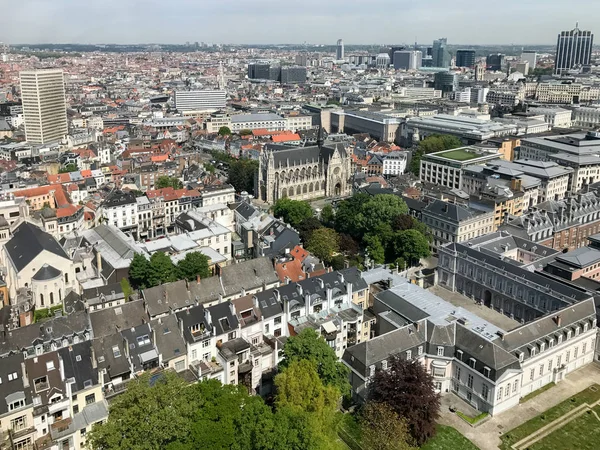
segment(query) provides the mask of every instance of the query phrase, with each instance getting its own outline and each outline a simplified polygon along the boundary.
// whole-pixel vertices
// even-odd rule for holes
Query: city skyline
[[[393,42],[429,42],[442,36],[447,37],[449,44],[479,43],[483,45],[502,44],[551,45],[560,31],[573,28],[578,20],[580,28],[594,30],[594,22],[581,21],[581,9],[574,9],[561,2],[544,2],[544,9],[535,4],[509,0],[492,15],[488,14],[487,6],[473,0],[458,0],[450,11],[442,0],[433,0],[426,5],[403,1],[375,0],[366,7],[363,2],[346,2],[335,0],[326,3],[306,0],[301,11],[292,4],[282,4],[273,0],[255,0],[250,12],[240,0],[225,0],[221,2],[205,4],[186,0],[174,0],[167,3],[154,0],[126,2],[107,0],[100,5],[64,0],[49,2],[38,0],[27,0],[11,6],[11,21],[6,23],[0,35],[0,41],[16,44],[54,43],[109,44],[141,44],[152,43],[175,44],[199,41],[238,44],[272,44],[309,42],[315,44],[335,44],[341,37],[347,45]],[[591,1],[585,6],[587,17],[600,13],[600,4]],[[535,34],[530,26],[524,27],[522,21],[528,17],[535,19]],[[177,23],[176,27],[163,25],[167,23]]]

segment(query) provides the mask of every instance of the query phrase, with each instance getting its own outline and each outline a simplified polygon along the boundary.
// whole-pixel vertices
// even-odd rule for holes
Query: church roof
[[[286,167],[308,164],[313,162],[317,163],[321,161],[327,163],[337,148],[338,151],[342,157],[347,156],[343,144],[338,143],[331,147],[329,146],[311,146],[273,151],[272,155],[275,168]]]

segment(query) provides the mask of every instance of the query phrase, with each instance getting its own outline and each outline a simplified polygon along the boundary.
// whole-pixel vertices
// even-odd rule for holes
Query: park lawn
[[[476,446],[468,439],[458,431],[450,426],[438,425],[436,434],[433,438],[426,442],[424,446],[421,447],[422,450],[478,450],[478,447]]]
[[[445,151],[437,155],[438,156],[449,159],[459,161],[465,161],[477,158],[483,155],[471,152],[461,149],[456,149],[452,150]]]
[[[531,450],[568,450],[572,449],[585,450],[598,448],[598,443],[600,439],[600,422],[591,411],[587,411],[586,413],[555,431],[536,443],[527,448]],[[600,409],[597,407],[593,409],[598,413]]]
[[[543,427],[584,403],[591,404],[600,399],[600,386],[595,384],[557,405],[545,411],[541,414],[518,426],[502,435],[500,448],[504,450],[510,449],[511,445],[530,435],[539,429]],[[596,390],[589,389],[593,386]]]
[[[525,396],[520,399],[520,403],[524,403],[540,394],[553,387],[557,384],[553,382],[550,383],[536,390]]]

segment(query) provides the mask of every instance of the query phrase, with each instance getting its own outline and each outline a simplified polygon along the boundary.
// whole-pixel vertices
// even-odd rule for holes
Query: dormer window
[[[550,339],[549,343],[549,347],[552,348],[554,347],[554,339]]]
[[[491,370],[489,367],[484,367],[483,372],[484,376],[488,378],[490,378]]]
[[[524,354],[523,352],[519,352],[518,355],[519,361],[522,362],[524,361]]]
[[[369,368],[369,373],[371,377],[375,375],[375,365],[371,365]]]
[[[476,362],[477,361],[473,358],[470,358],[469,361],[469,365],[471,368],[475,368]]]
[[[567,341],[569,338],[570,340],[572,336],[572,332],[570,329],[567,333]]]
[[[588,331],[588,323],[586,323],[585,322],[583,331],[586,332]]]
[[[575,334],[577,337],[580,333],[580,326],[577,326],[575,330]]]
[[[407,360],[411,360],[412,358],[412,351],[408,350],[407,352],[406,350],[406,358]]]
[[[381,364],[382,370],[387,370],[387,360],[383,360]]]
[[[34,384],[35,392],[38,393],[45,390],[49,389],[48,379],[45,375],[39,378],[35,379],[34,380]]]
[[[540,346],[540,352],[543,352],[545,349],[545,343],[541,343]]]
[[[563,338],[562,334],[558,336],[558,343],[561,344],[563,340]]]

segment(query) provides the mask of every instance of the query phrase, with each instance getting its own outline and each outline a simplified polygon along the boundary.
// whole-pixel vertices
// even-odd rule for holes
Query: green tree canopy
[[[124,293],[125,301],[129,301],[129,299],[133,291],[129,282],[126,278],[122,278],[120,283],[123,293]]]
[[[176,269],[170,257],[163,252],[155,252],[150,259],[150,268],[147,281],[147,287],[155,286],[169,282],[176,281]]]
[[[356,238],[360,238],[366,233],[372,232],[376,228],[382,224],[389,224],[398,216],[408,213],[408,206],[399,196],[391,194],[383,194],[372,196],[365,194],[357,194],[349,199],[343,201],[339,204],[335,214],[335,227],[338,232],[348,234]]]
[[[360,419],[361,441],[363,450],[417,450],[417,448],[412,446],[412,438],[408,430],[406,422],[392,409],[386,403],[368,402],[361,411]]]
[[[70,163],[59,169],[59,173],[66,173],[73,172],[78,170],[78,168],[77,164],[73,163]]]
[[[204,170],[209,173],[212,174],[214,174],[216,170],[214,165],[210,163],[204,163]]]
[[[241,159],[239,160],[231,160],[228,172],[228,182],[234,187],[237,192],[245,191],[255,195],[254,188],[254,179],[258,169],[258,161],[247,159]]]
[[[221,126],[219,129],[218,134],[222,136],[228,136],[232,134],[231,130],[229,127],[225,126]]]
[[[414,229],[407,230],[398,232],[396,236],[394,246],[396,251],[397,257],[401,257],[411,265],[416,264],[422,258],[430,256],[430,248],[428,239],[420,232]]]
[[[276,217],[281,217],[285,222],[290,224],[294,228],[298,226],[303,220],[314,216],[313,210],[308,203],[304,201],[294,200],[287,198],[281,198],[274,204],[273,213]]]
[[[324,226],[328,227],[329,228],[333,228],[335,225],[335,214],[332,205],[328,204],[323,207],[321,212],[320,219]]]
[[[303,243],[307,245],[314,231],[318,229],[324,227],[316,217],[312,216],[303,220],[296,228],[298,232]]]
[[[420,166],[420,161],[423,155],[456,148],[463,146],[462,141],[457,137],[450,135],[432,135],[420,141],[416,149],[413,153],[410,163],[409,169],[414,175],[419,176]]]
[[[186,279],[189,281],[194,281],[199,275],[202,279],[210,277],[209,264],[209,260],[207,256],[200,252],[190,252],[185,255],[184,259],[180,260],[177,265],[177,277],[180,279]]]
[[[239,132],[240,137],[241,136],[253,135],[252,130],[246,129],[244,129]]]
[[[157,181],[155,185],[156,190],[157,189],[161,189],[169,187],[171,187],[175,189],[181,189],[183,186],[182,182],[178,179],[174,177],[164,176],[160,176]]]
[[[138,289],[142,289],[148,287],[148,279],[150,271],[150,263],[146,257],[139,253],[136,253],[133,258],[131,264],[129,268],[129,279],[133,288]]]
[[[338,234],[335,230],[328,228],[320,228],[315,230],[311,235],[306,248],[314,255],[321,260],[329,263],[334,254],[339,253],[340,249],[339,244],[340,239]]]
[[[297,335],[289,337],[283,347],[283,358],[279,365],[280,370],[283,372],[289,367],[292,362],[300,360],[307,360],[312,362],[315,366],[318,374],[324,384],[334,386],[343,395],[350,393],[350,387],[348,379],[349,370],[344,364],[339,361],[334,351],[320,335],[314,330],[310,328],[306,328]]]

